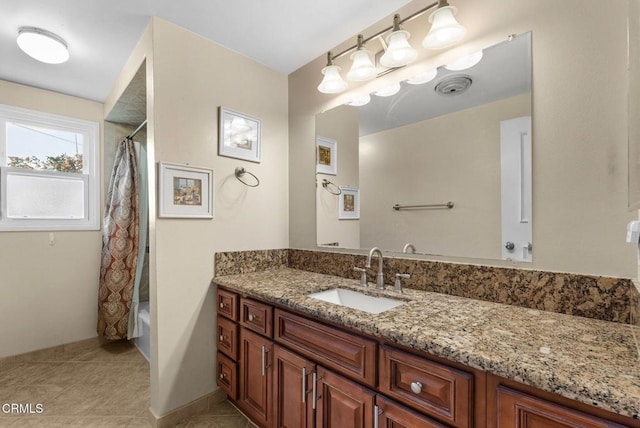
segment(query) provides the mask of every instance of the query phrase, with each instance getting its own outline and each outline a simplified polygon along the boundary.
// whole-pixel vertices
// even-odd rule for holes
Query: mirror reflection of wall
[[[316,116],[316,135],[338,140],[338,174],[328,178],[338,185],[359,186],[361,198],[360,221],[337,220],[337,198],[318,184],[316,196],[317,206],[317,242],[319,246],[330,244],[349,249],[379,247],[387,251],[401,252],[408,242],[414,243],[417,253],[488,259],[518,258],[531,239],[515,238],[514,254],[503,255],[504,242],[510,240],[503,236],[501,216],[503,194],[501,181],[501,122],[531,116],[531,33],[527,33],[484,50],[483,59],[474,67],[461,71],[450,71],[441,66],[435,79],[422,85],[413,85],[403,82],[401,92],[391,97],[373,97],[370,103],[361,107],[341,106]],[[471,81],[471,86],[464,91],[450,95],[437,94],[435,88],[448,77],[462,75]],[[392,210],[393,205],[443,204],[454,201],[453,209],[430,209]]]

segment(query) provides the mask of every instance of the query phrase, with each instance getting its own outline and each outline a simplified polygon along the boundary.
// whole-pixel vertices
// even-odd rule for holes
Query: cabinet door
[[[316,416],[316,428],[369,428],[373,426],[374,417],[374,394],[369,390],[321,367],[317,367],[317,393]]]
[[[241,351],[239,359],[240,394],[238,405],[245,413],[261,426],[265,427],[270,426],[271,420],[272,404],[271,399],[272,395],[272,368],[270,362],[272,357],[273,343],[269,340],[241,327],[240,336],[240,347]]]
[[[376,405],[378,409],[378,422],[377,426],[380,428],[446,428],[446,426],[435,421],[429,418],[380,395],[376,396]]]
[[[497,392],[497,428],[569,428],[588,427],[592,428],[607,427],[623,427],[623,426],[597,417],[562,406],[558,404],[529,395],[500,385]]]
[[[275,344],[274,349],[274,365],[273,396],[274,408],[273,415],[275,428],[313,428],[313,412],[311,392],[311,383],[312,375],[316,366],[311,362]]]

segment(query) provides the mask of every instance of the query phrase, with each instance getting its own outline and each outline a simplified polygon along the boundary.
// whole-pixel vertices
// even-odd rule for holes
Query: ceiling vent
[[[440,95],[447,96],[451,96],[460,94],[466,91],[470,87],[472,83],[472,79],[468,76],[464,75],[453,75],[445,78],[436,85],[434,89],[436,93]]]

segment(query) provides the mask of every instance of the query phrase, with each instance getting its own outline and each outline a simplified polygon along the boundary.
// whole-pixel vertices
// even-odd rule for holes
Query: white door
[[[502,237],[502,259],[532,262],[532,187],[531,116],[526,116],[509,120],[501,121],[501,171]]]

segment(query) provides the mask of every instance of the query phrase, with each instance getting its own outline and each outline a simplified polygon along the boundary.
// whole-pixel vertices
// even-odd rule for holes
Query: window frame
[[[2,177],[15,172],[16,168],[11,168],[6,165],[7,137],[7,122],[18,124],[78,133],[83,135],[83,171],[82,175],[86,176],[87,186],[84,192],[88,194],[85,205],[85,219],[76,219],[8,218],[6,210],[6,181],[0,177],[0,231],[47,231],[70,230],[100,230],[101,225],[100,206],[101,196],[99,155],[100,149],[99,123],[55,114],[0,104],[0,168],[2,168]],[[43,174],[27,169],[22,170],[18,173],[42,177]]]

